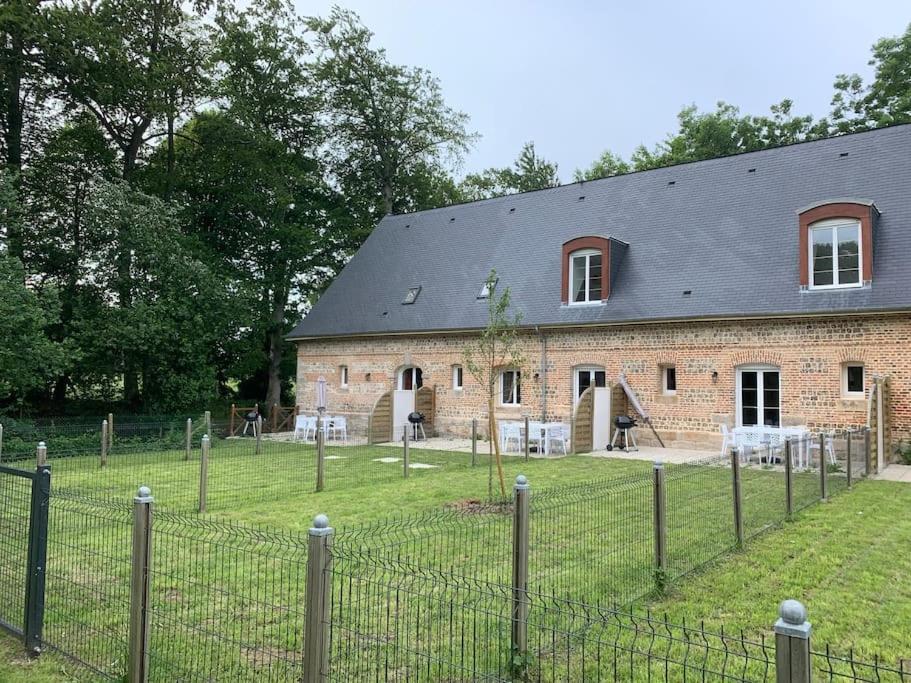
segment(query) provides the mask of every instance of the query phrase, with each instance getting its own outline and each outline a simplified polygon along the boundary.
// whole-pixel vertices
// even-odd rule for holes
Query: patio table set
[[[765,426],[758,425],[750,426],[741,426],[730,430],[726,425],[722,425],[721,429],[724,440],[722,447],[722,455],[726,454],[731,447],[737,448],[742,462],[749,463],[755,454],[760,463],[765,455],[767,462],[773,458],[781,462],[786,440],[792,441],[792,454],[794,466],[798,468],[809,468],[811,452],[820,450],[820,442],[812,438],[812,434],[805,426],[787,427]],[[824,446],[829,462],[835,465],[836,461],[833,435],[826,435]]]
[[[322,420],[322,430],[325,441],[336,440],[347,441],[348,437],[347,428],[347,419],[343,416],[323,415]],[[315,441],[318,425],[318,418],[314,416],[298,415],[295,421],[294,440]]]
[[[565,456],[568,452],[570,437],[570,429],[567,424],[559,422],[550,422],[528,421],[529,438],[529,450],[533,449],[538,453],[547,455],[559,453]],[[525,421],[512,421],[500,420],[500,444],[503,452],[524,452],[525,434]]]

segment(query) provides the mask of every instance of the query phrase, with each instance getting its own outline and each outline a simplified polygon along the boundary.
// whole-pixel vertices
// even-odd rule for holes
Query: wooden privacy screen
[[[415,398],[415,411],[423,414],[425,418],[424,425],[425,434],[431,438],[434,434],[435,408],[435,387],[423,386],[416,391]]]
[[[379,397],[375,403],[370,415],[368,438],[368,443],[384,443],[392,440],[392,429],[393,411],[392,407],[393,397],[392,391],[387,391]]]
[[[594,386],[589,386],[582,394],[576,407],[572,423],[571,442],[573,453],[587,453],[593,451],[593,429],[594,407]]]
[[[264,420],[263,429],[264,432],[284,432],[293,431],[295,426],[295,420],[297,413],[297,406],[286,407],[273,404],[269,412],[269,416],[268,420]]]

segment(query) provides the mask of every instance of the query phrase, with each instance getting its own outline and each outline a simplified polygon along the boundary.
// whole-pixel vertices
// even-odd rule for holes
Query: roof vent
[[[672,186],[676,184],[676,181],[668,181],[668,186]]]
[[[516,209],[514,208],[516,207],[513,207],[509,209],[509,213],[514,213]]]
[[[692,294],[692,290],[684,290],[683,292],[683,296],[689,296]]]
[[[756,168],[749,168],[748,171],[748,173],[754,173],[756,172]]]
[[[411,227],[410,224],[405,224],[404,228],[405,227],[407,229]]]
[[[842,158],[847,157],[849,156],[849,152],[843,152],[838,155]]]
[[[449,222],[451,223],[456,221],[455,217],[450,217]]]
[[[405,297],[402,302],[403,305],[411,304],[415,303],[416,300],[421,291],[422,287],[419,286],[409,288],[407,292]]]
[[[582,195],[578,197],[578,201],[583,201],[585,200],[585,196],[583,195]]]

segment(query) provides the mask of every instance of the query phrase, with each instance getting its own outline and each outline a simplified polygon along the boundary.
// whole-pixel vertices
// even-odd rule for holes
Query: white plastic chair
[[[510,421],[501,421],[500,426],[501,446],[504,452],[510,452],[510,442],[515,442],[515,450],[518,452],[522,450],[522,439],[521,426],[519,423]]]
[[[546,454],[547,450],[546,445],[547,443],[545,435],[545,425],[540,422],[529,422],[529,429],[530,433],[528,439],[529,445],[529,449],[535,448],[537,453],[542,454]],[[524,432],[524,424],[521,424],[521,431]]]
[[[824,444],[825,448],[825,452],[828,457],[830,464],[835,465],[837,461],[834,445],[834,433],[830,433],[825,436]],[[818,437],[811,440],[809,444],[809,452],[820,451],[820,445]]]
[[[557,444],[563,455],[567,455],[567,448],[570,437],[570,431],[568,426],[564,424],[547,425],[545,437],[546,450],[549,455],[553,451],[553,445]]]
[[[316,433],[316,417],[303,415],[298,415],[295,420],[295,426],[293,439],[296,441],[301,438],[306,441],[310,440],[310,436],[312,433],[314,440]]]
[[[721,456],[724,457],[728,456],[731,448],[735,447],[735,438],[733,433],[731,432],[726,423],[722,423],[720,427],[723,438],[723,442],[721,448]]]
[[[343,416],[336,416],[329,419],[327,426],[328,435],[332,438],[337,439],[341,438],[342,441],[347,441],[348,437],[347,432],[347,419]]]

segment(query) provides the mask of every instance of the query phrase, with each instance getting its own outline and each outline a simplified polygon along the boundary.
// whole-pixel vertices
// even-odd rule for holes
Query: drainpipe
[[[541,365],[540,369],[541,385],[541,421],[546,423],[547,415],[547,374],[546,370],[547,366],[547,348],[546,337],[536,324],[535,330],[541,341]]]

